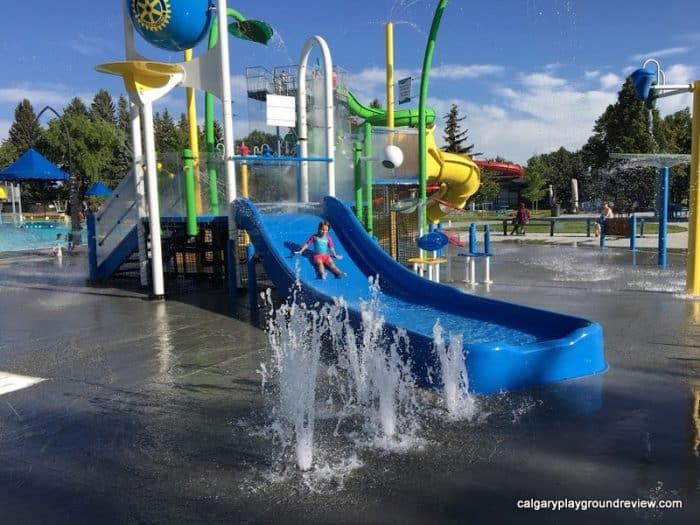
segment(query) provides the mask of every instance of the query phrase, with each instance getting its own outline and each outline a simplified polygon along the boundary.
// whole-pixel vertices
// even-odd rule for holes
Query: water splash
[[[272,426],[276,436],[285,451],[294,450],[296,466],[302,471],[320,468],[319,457],[328,457],[327,451],[318,448],[319,443],[335,440],[333,450],[350,448],[344,457],[352,456],[357,448],[378,448],[386,450],[407,450],[420,443],[417,434],[420,428],[416,385],[409,358],[410,342],[405,330],[387,331],[381,309],[380,290],[376,281],[370,280],[370,297],[361,303],[359,319],[351,317],[345,300],[338,298],[328,305],[307,305],[301,298],[301,288],[297,280],[289,300],[276,309],[272,307],[271,291],[267,291],[264,297],[269,307],[268,336],[273,355],[271,364],[261,364],[258,370],[264,387],[277,393]],[[317,418],[327,426],[328,420],[335,420],[334,430],[324,435],[322,430],[315,436]],[[336,357],[332,364],[324,363],[321,348]]]
[[[471,420],[477,412],[476,398],[468,393],[468,380],[463,347],[462,335],[449,334],[449,345],[445,345],[443,330],[438,319],[433,328],[433,348],[440,364],[441,372],[443,398],[449,419],[454,420],[466,419]]]
[[[279,421],[281,435],[292,437],[295,443],[297,464],[302,471],[310,470],[313,460],[313,439],[315,420],[315,391],[320,355],[322,328],[327,311],[326,306],[314,310],[296,298],[300,289],[296,286],[290,300],[276,310],[272,310],[268,322],[268,337],[274,353],[273,371],[277,374],[279,389]],[[269,288],[266,299],[271,306],[272,302]]]

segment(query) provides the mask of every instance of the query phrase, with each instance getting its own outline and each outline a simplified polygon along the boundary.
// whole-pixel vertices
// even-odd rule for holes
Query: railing
[[[128,233],[134,228],[138,219],[137,206],[133,171],[132,169],[115,190],[96,215],[95,220],[95,227],[97,251],[97,266],[101,265],[117,247]]]

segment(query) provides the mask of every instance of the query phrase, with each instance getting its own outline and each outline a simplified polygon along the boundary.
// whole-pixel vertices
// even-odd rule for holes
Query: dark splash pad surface
[[[318,448],[328,473],[356,462],[340,482],[314,485],[292,468],[280,470],[274,460],[279,446],[269,440],[269,407],[256,370],[269,358],[265,333],[249,324],[250,313],[241,305],[231,304],[223,292],[195,286],[169,284],[170,301],[160,305],[145,300],[145,293],[121,288],[86,287],[87,265],[66,256],[61,267],[47,257],[0,259],[0,370],[47,379],[35,386],[0,396],[0,514],[5,522],[72,524],[81,522],[294,523],[300,518],[313,523],[493,523],[646,523],[695,524],[700,511],[700,463],[694,449],[698,429],[693,410],[700,391],[700,308],[684,295],[684,259],[671,255],[669,270],[659,271],[652,260],[633,266],[627,251],[494,245],[494,285],[476,288],[477,293],[593,319],[605,328],[606,357],[611,366],[607,374],[484,399],[477,421],[450,422],[425,414],[423,446],[404,452],[362,450],[356,458],[345,458],[333,435],[333,422],[319,422]],[[543,499],[682,500],[683,510],[528,511],[516,508],[518,500]]]

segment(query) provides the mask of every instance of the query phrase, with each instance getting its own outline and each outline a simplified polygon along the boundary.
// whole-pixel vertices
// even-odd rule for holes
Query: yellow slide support
[[[470,197],[478,190],[480,183],[480,169],[468,156],[441,151],[437,146],[433,134],[434,128],[428,128],[426,134],[427,156],[427,184],[438,184],[442,185],[440,199],[458,208],[462,208]],[[427,220],[433,224],[439,222],[444,213],[440,207],[439,202],[429,201],[427,207]]]

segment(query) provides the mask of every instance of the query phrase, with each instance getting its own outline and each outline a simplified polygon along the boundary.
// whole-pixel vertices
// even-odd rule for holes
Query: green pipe
[[[354,142],[353,147],[354,184],[355,196],[355,202],[356,216],[359,222],[363,223],[363,206],[362,175],[362,166],[361,162],[362,150],[362,144],[359,142]]]
[[[366,178],[367,210],[367,219],[366,228],[369,235],[373,236],[373,206],[372,202],[373,198],[373,166],[371,158],[372,156],[372,125],[366,121],[363,125],[364,141],[364,155],[366,159]]]
[[[217,180],[217,166],[218,162],[216,158],[214,118],[214,95],[205,91],[205,123],[207,162],[207,169],[209,185],[210,214],[214,216],[219,216],[219,200]],[[218,20],[216,14],[210,27],[208,43],[208,50],[211,50],[219,41]],[[240,23],[246,19],[236,10],[228,8],[226,13]]]
[[[365,120],[374,126],[387,126],[387,113],[385,109],[378,108],[374,108],[361,104],[351,92],[347,90],[347,97],[348,109],[350,113]],[[419,123],[419,111],[416,109],[404,109],[394,111],[394,126],[401,126],[416,127]],[[435,120],[436,116],[434,110],[429,108],[427,111],[427,124],[432,124]]]
[[[184,149],[182,158],[184,167],[183,171],[185,187],[185,196],[187,223],[187,235],[191,237],[196,236],[198,232],[195,195],[194,157],[191,149]]]
[[[419,195],[421,202],[422,215],[421,228],[425,229],[427,225],[427,215],[425,212],[425,207],[427,200],[427,142],[426,138],[427,126],[427,101],[428,83],[436,39],[439,27],[443,13],[449,0],[440,0],[435,12],[430,31],[425,54],[421,77],[421,81],[419,101],[419,123],[418,127],[419,165]]]

